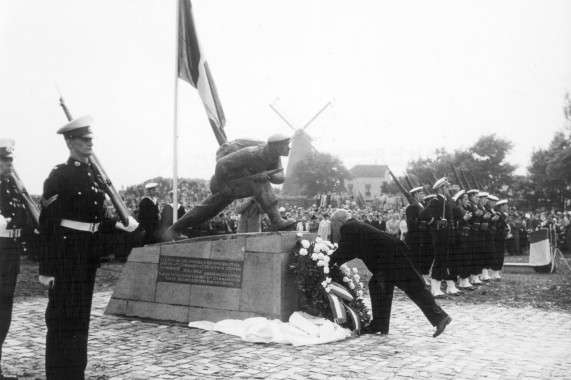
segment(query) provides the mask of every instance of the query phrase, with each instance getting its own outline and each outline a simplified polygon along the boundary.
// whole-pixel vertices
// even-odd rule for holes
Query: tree
[[[294,167],[294,180],[303,186],[302,194],[307,196],[312,197],[318,194],[324,194],[330,192],[339,192],[345,190],[345,181],[351,179],[351,174],[342,163],[340,159],[330,154],[314,152],[307,160],[297,163]]]
[[[513,181],[513,173],[517,167],[506,162],[506,158],[513,145],[510,141],[498,138],[494,134],[483,136],[472,146],[465,150],[457,150],[452,153],[447,152],[445,148],[437,149],[434,154],[434,158],[419,158],[408,163],[407,171],[413,174],[415,178],[428,185],[440,178],[446,176],[454,183],[458,182],[452,170],[452,165],[456,170],[463,185],[468,188],[479,188],[503,196],[507,195],[509,188]],[[463,170],[467,174],[468,184],[462,174]]]
[[[531,164],[528,168],[530,183],[529,191],[531,195],[530,200],[534,207],[551,207],[563,209],[565,200],[571,198],[571,142],[568,135],[570,131],[569,128],[556,132],[548,148],[535,151],[532,156],[531,160]]]

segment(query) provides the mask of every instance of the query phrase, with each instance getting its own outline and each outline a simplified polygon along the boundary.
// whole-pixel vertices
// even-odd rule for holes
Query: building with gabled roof
[[[350,192],[351,192],[355,195],[361,194],[366,201],[370,201],[376,197],[378,198],[382,195],[381,186],[389,181],[389,173],[387,165],[356,165],[349,170],[354,179],[347,181],[347,186]]]

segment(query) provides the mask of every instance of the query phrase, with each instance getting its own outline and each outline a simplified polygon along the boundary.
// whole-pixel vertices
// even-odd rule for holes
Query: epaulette
[[[57,170],[63,167],[67,166],[67,163],[64,163],[54,166],[52,170]]]

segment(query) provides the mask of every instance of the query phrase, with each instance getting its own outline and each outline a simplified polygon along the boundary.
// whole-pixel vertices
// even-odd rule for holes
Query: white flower
[[[359,282],[360,280],[360,276],[357,274],[356,273],[353,277],[356,282]]]
[[[364,287],[363,283],[361,282],[358,283],[360,289],[363,289]]]
[[[354,267],[353,269],[353,273],[358,273],[358,269]]]
[[[333,246],[335,249],[338,248],[338,243],[334,243]]]
[[[329,263],[330,262],[330,258],[329,256],[325,256],[324,255],[323,260],[325,263]]]
[[[314,249],[317,252],[327,252],[327,247],[322,243],[316,243]]]
[[[299,251],[299,254],[302,256],[306,256],[308,253],[307,249],[303,248],[302,247]]]
[[[334,252],[334,250],[328,250],[327,255],[329,255],[329,256],[333,254]]]
[[[323,253],[319,252],[317,255],[319,260],[323,260],[325,256],[324,257]]]
[[[307,240],[305,239],[301,241],[302,247],[307,249],[308,248],[310,247],[310,242]]]
[[[327,247],[331,249],[334,248],[333,244],[329,241],[324,241],[324,243]]]
[[[316,243],[320,243],[324,241],[323,240],[321,237],[317,237],[315,240]]]
[[[324,272],[324,274],[329,274],[330,271],[328,266],[324,266],[323,270]],[[329,281],[328,282],[332,281],[330,280],[332,279],[328,278]]]
[[[302,233],[298,232],[296,235],[299,237],[303,236],[302,235]]]
[[[325,264],[323,260],[318,260],[317,262],[317,266],[324,266]]]
[[[349,267],[347,265],[343,264],[340,268],[343,274],[348,275],[351,273]]]
[[[343,277],[343,282],[348,282],[346,283],[350,282],[350,279],[348,277]]]
[[[331,283],[332,279],[329,277],[326,278],[327,283]],[[329,269],[328,267],[327,269]]]
[[[318,258],[316,253],[312,253],[311,258],[313,261],[317,261]]]
[[[329,284],[326,288],[325,286],[325,290],[328,294],[330,291],[330,287]]]
[[[364,296],[363,295],[363,291],[362,290],[358,290],[357,292],[357,296],[360,297]]]
[[[350,290],[351,289],[355,289],[355,287],[354,283],[350,282],[352,283],[349,283]]]
[[[321,285],[325,288],[326,288],[328,284],[327,281],[323,280],[325,281],[321,282]]]

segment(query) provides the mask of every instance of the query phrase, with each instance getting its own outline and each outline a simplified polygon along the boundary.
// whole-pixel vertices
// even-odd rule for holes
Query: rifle
[[[468,187],[473,188],[469,182],[465,172],[462,168],[461,170],[464,180]]]
[[[413,173],[416,177],[420,185],[424,188],[425,192],[427,195],[432,193],[432,184],[429,189],[426,185],[427,184],[424,184],[420,178],[417,174],[417,173],[413,171]]]
[[[458,182],[459,185],[462,190],[467,191],[466,187],[465,187],[460,178],[458,174],[451,161],[449,159],[449,163],[453,171],[455,177]]]
[[[474,172],[470,172],[471,176],[473,180],[473,181],[478,188],[480,190],[484,190],[484,189],[476,179],[473,173]]]
[[[129,210],[123,202],[120,196],[107,175],[94,152],[89,158],[89,160],[94,170],[95,174],[103,185],[105,191],[111,200],[124,226],[128,226],[129,222],[129,217],[131,214]],[[73,119],[69,110],[66,105],[62,96],[60,94],[60,104],[69,122]]]
[[[36,204],[31,197],[28,192],[20,178],[14,169],[12,169],[12,174],[11,176],[15,183],[17,189],[22,199],[25,206],[33,221],[35,226],[39,229],[39,220],[40,212]]]
[[[411,181],[408,175],[409,174],[405,174],[405,179],[407,182],[410,188],[413,189],[415,187]]]
[[[418,203],[414,197],[407,191],[406,190],[398,180],[397,178],[387,165],[387,171],[388,169],[389,173],[399,188],[402,193],[410,204],[412,204],[417,205]]]

